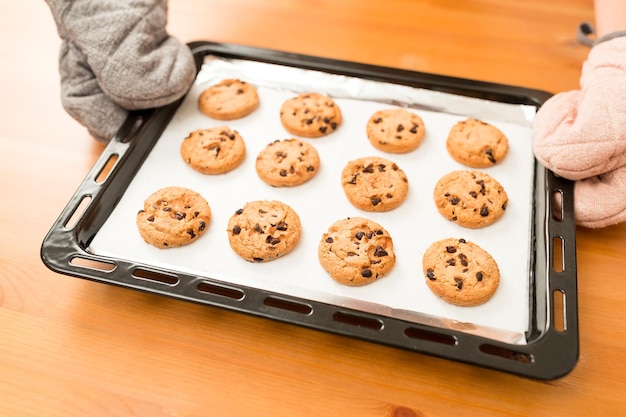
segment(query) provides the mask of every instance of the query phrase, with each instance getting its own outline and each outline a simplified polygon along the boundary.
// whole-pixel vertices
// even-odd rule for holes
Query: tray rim
[[[431,326],[240,285],[225,285],[218,281],[143,264],[95,255],[87,252],[90,240],[112,210],[184,98],[164,107],[131,113],[78,188],[43,240],[40,252],[41,259],[48,268],[58,273],[222,308],[319,330],[532,378],[546,380],[559,378],[569,373],[577,364],[579,353],[575,228],[573,210],[573,183],[557,176],[535,162],[535,193],[533,250],[531,313],[526,345],[510,344],[455,330]],[[188,43],[195,58],[198,72],[207,54],[266,62],[353,76],[502,102],[540,106],[552,95],[543,91],[487,82],[239,45],[204,41]],[[565,329],[557,330],[553,324],[555,310],[551,295],[560,292],[566,305],[562,309]],[[244,294],[239,298],[198,291],[201,284],[217,286],[232,294]],[[563,268],[557,272],[554,267],[555,242],[561,242]],[[137,271],[171,278],[176,284],[137,277]],[[104,181],[95,181],[113,155],[117,160]],[[65,227],[85,199],[90,202],[70,229]],[[552,214],[553,195],[560,195],[561,217],[556,219]],[[83,266],[73,263],[77,259],[111,266],[103,269]]]

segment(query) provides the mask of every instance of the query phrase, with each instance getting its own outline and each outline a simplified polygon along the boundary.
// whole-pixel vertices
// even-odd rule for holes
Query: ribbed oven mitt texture
[[[580,89],[556,94],[544,103],[537,113],[534,123],[534,154],[548,169],[563,177],[575,181],[574,209],[576,223],[585,227],[598,228],[626,221],[626,37],[616,37],[593,46],[582,68],[580,80]]]
[[[61,83],[61,97],[63,106],[70,115],[87,128],[90,134],[97,139],[107,141],[113,137],[130,111],[157,107],[171,103],[184,95],[195,78],[195,66],[193,57],[188,47],[166,33],[167,13],[167,0],[46,0],[52,12],[62,44],[60,49],[59,68]]]

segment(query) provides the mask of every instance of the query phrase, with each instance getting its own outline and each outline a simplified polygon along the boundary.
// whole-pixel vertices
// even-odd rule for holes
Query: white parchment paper
[[[529,270],[534,161],[532,149],[532,120],[536,111],[533,106],[513,105],[302,69],[250,61],[208,57],[188,95],[114,210],[88,248],[94,253],[180,271],[233,284],[239,284],[416,322],[465,331],[512,343],[523,343],[529,320]],[[468,169],[453,160],[446,151],[445,140],[453,124],[470,116],[479,118],[500,128],[508,136],[510,148],[507,156],[500,164],[483,170],[498,180],[508,193],[509,203],[505,214],[497,223],[482,229],[465,229],[438,214],[431,192],[439,178],[452,170]],[[292,137],[280,124],[279,110],[283,102],[301,92],[318,92],[331,95],[342,110],[344,120],[339,129],[327,137],[306,140],[315,146],[321,157],[321,169],[311,181],[293,188],[274,188],[261,181],[255,171],[255,156],[271,141]],[[333,281],[317,262],[317,247],[322,234],[338,219],[356,216],[367,217],[381,224],[393,237],[397,264],[389,275],[365,287],[345,287]],[[494,297],[484,305],[473,307],[455,307],[434,296],[425,285],[421,262],[423,254],[431,242],[448,237],[464,238],[478,244],[493,255],[500,267],[501,283]],[[227,221],[247,201],[275,198],[288,204],[299,213],[303,227],[302,238],[295,250],[286,256],[267,263],[250,263],[239,258],[230,248],[226,232]],[[201,193],[211,205],[213,217],[206,233],[193,244],[180,248],[158,249],[145,243],[138,233],[135,218],[145,199],[156,190],[167,186],[184,186]],[[408,198],[399,208],[387,213],[368,213],[355,208],[347,201],[341,186],[341,171],[349,160],[372,155],[381,156],[396,162],[407,174],[410,188]],[[192,130],[225,124],[239,131],[246,143],[247,155],[243,165],[228,173],[214,176],[199,174],[184,163],[179,152],[181,142]],[[366,122],[375,111],[396,106],[409,107],[421,116],[426,126],[426,136],[419,148],[407,154],[385,154],[370,145],[365,132]],[[198,111],[197,100],[202,90],[226,78],[239,78],[257,85],[261,104],[254,113],[242,119],[226,122],[212,120]]]

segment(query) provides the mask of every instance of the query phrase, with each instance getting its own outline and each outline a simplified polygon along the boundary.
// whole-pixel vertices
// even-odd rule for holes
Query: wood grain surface
[[[626,416],[626,322],[623,317],[626,294],[626,224],[599,230],[577,229],[580,359],[574,371],[560,379],[544,382],[263,319],[56,274],[43,266],[39,252],[44,236],[104,148],[61,109],[57,58],[60,42],[48,7],[42,0],[5,1],[0,8],[0,79],[2,92],[0,138],[0,415],[10,417],[148,416],[152,417],[247,416],[358,416],[430,417],[447,416]],[[594,19],[593,0],[172,0],[169,6],[169,32],[183,41],[206,40],[233,43],[521,86],[555,92],[576,89],[588,48],[575,42],[576,25]]]

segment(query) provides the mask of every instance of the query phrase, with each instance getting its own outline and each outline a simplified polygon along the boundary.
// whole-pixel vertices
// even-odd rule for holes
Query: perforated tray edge
[[[83,181],[45,237],[41,247],[41,259],[47,267],[58,273],[218,307],[457,361],[536,379],[551,380],[567,375],[576,365],[579,356],[575,227],[573,211],[573,184],[555,175],[536,163],[533,251],[531,270],[531,298],[529,327],[526,345],[513,345],[458,331],[423,325],[249,287],[227,285],[207,278],[91,254],[87,251],[90,241],[112,211],[137,171],[180,104],[182,100],[161,108],[131,114]],[[274,63],[400,84],[503,102],[539,106],[551,95],[546,92],[498,84],[316,57],[237,45],[201,41],[189,44],[199,69],[206,54]],[[555,293],[563,304],[555,307]]]

